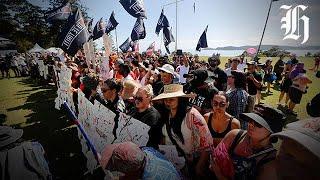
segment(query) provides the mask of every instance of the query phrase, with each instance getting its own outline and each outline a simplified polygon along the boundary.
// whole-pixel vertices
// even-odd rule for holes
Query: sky
[[[207,24],[208,25],[207,38],[209,47],[213,48],[227,46],[258,45],[259,43],[268,11],[270,0],[184,0],[178,3],[178,39],[177,47],[186,51],[194,50],[199,39]],[[299,13],[310,18],[310,31],[309,40],[303,45],[320,45],[320,36],[319,32],[320,28],[320,0],[281,0],[272,3],[269,20],[267,26],[262,44],[302,46],[301,44],[303,37],[297,40],[283,40],[285,29],[281,29],[281,18],[286,15],[286,10],[280,9],[280,5],[303,5],[308,6],[306,10]],[[127,13],[118,0],[77,0],[88,8],[88,15],[94,19],[93,25],[102,17],[107,21],[113,10],[115,13],[115,17],[119,24],[117,28],[117,34],[118,46],[122,44],[130,35],[136,19]],[[162,7],[169,21],[174,36],[176,36],[176,8],[175,4],[163,6],[176,1],[174,0],[143,0],[148,18],[144,21],[147,35],[145,39],[139,41],[140,46],[140,50],[144,51],[151,43],[155,41],[157,50],[163,44],[161,32],[158,37],[155,33],[155,28],[161,12]],[[28,0],[33,3],[42,6],[46,4],[46,0]],[[95,40],[99,47],[102,47],[102,39]],[[169,47],[172,52],[175,48],[175,43],[171,43]],[[113,40],[115,41],[115,31],[112,31]],[[196,7],[195,13],[193,7],[194,2]],[[164,45],[160,48],[164,50]]]

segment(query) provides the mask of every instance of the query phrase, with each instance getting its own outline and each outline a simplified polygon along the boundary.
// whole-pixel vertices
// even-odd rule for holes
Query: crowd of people
[[[284,128],[287,115],[296,115],[293,108],[300,103],[302,97],[306,92],[311,81],[307,76],[304,64],[297,59],[296,55],[291,54],[289,60],[284,62],[284,56],[280,56],[279,60],[272,67],[272,59],[268,58],[265,63],[259,63],[258,59],[247,60],[244,55],[237,57],[230,58],[225,65],[225,69],[221,68],[220,54],[214,54],[205,61],[201,61],[198,55],[191,55],[186,53],[176,54],[173,57],[141,54],[132,52],[126,53],[112,53],[109,57],[109,69],[106,81],[99,77],[101,66],[87,63],[84,53],[80,52],[73,58],[65,56],[46,55],[38,58],[56,66],[58,71],[60,66],[66,66],[72,69],[72,84],[75,106],[77,101],[77,91],[79,87],[91,102],[97,100],[117,115],[121,112],[125,113],[150,126],[149,137],[146,147],[139,147],[131,142],[127,142],[113,145],[107,145],[101,155],[101,164],[104,169],[120,172],[121,178],[128,179],[201,179],[281,179],[296,178],[319,179],[319,166],[313,166],[320,163],[319,137],[320,119],[316,118],[289,124]],[[176,169],[161,153],[158,145],[175,145],[180,157],[185,157],[185,166],[181,169]],[[285,113],[262,102],[262,91],[266,90],[266,94],[272,94],[271,84],[279,85],[281,90],[278,105],[288,108]],[[27,55],[21,54],[14,57],[7,57],[1,63],[1,71],[9,73],[6,68],[11,67],[18,77],[22,71],[18,68],[17,73],[14,68],[24,66],[17,61]],[[308,113],[315,117],[320,117],[316,109],[319,104],[319,98],[308,104]],[[283,139],[279,152],[272,146],[277,142],[278,138]],[[32,59],[31,63],[25,62],[26,67],[33,68]],[[55,81],[54,75],[50,78]],[[285,104],[282,103],[285,96]]]

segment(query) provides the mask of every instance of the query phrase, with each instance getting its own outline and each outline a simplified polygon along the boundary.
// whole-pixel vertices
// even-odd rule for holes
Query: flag
[[[170,26],[167,18],[164,14],[163,9],[162,11],[158,21],[155,32],[158,36],[160,32],[163,27],[168,27]]]
[[[140,39],[144,39],[146,37],[146,33],[144,23],[142,18],[138,18],[131,33],[131,37],[132,41],[135,41]]]
[[[206,48],[208,47],[207,42],[206,33],[208,28],[208,24],[206,28],[207,29],[205,29],[200,38],[196,47],[196,50],[199,51],[202,49],[200,48]]]
[[[171,32],[168,28],[169,27],[164,27],[163,30],[163,37],[165,48],[168,54],[170,54],[169,45],[171,42],[174,42],[173,36]]]
[[[132,51],[137,52],[139,52],[139,42],[138,41],[136,42],[131,41],[130,46],[132,50]]]
[[[71,8],[71,7],[70,3],[66,3],[66,4],[59,7],[46,13],[47,15],[47,22],[52,22],[56,20],[67,20],[72,13]]]
[[[93,18],[91,18],[88,22],[87,20],[86,26],[88,30],[89,33],[92,33],[93,32],[92,28]]]
[[[152,43],[151,43],[147,49],[147,50],[151,50],[150,49],[154,51],[155,47],[155,41]]]
[[[106,32],[107,34],[116,28],[116,27],[119,23],[115,20],[114,13],[113,11],[108,21],[106,28]]]
[[[144,4],[143,0],[120,0],[121,5],[122,5],[127,12],[134,17],[139,18],[147,18],[146,16],[145,7],[144,9]]]
[[[95,40],[101,37],[102,37],[102,36],[105,32],[105,25],[102,18],[96,23],[96,24],[93,31],[93,40]]]
[[[193,8],[195,14],[196,6],[194,1]]]
[[[127,52],[132,45],[132,40],[131,42],[130,36],[124,43],[119,46],[119,47],[122,51],[123,52]]]
[[[150,44],[146,51],[147,56],[148,54],[152,54],[155,49],[155,42],[152,42],[154,43]]]
[[[76,12],[76,13],[70,16],[68,20],[68,21],[60,34],[60,48],[62,49],[69,54],[69,55],[74,56],[77,52],[88,39],[89,37],[89,33],[86,26],[80,10],[78,8]]]

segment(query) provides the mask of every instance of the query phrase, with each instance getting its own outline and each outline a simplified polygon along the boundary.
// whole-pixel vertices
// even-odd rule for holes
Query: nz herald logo
[[[297,40],[301,38],[301,36],[303,36],[303,40],[302,40],[301,44],[303,44],[307,42],[309,38],[309,17],[301,14],[309,7],[303,5],[299,5],[295,6],[296,7],[285,5],[283,5],[279,8],[287,11],[285,16],[281,20],[282,26],[281,24],[281,29],[285,29],[285,32],[283,40],[290,39]],[[303,29],[302,30],[301,25],[303,25]]]

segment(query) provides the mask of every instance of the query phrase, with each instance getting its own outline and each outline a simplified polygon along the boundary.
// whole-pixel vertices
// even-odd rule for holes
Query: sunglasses
[[[253,120],[249,120],[248,123],[253,125],[255,127],[262,128],[263,126],[255,121]]]
[[[134,98],[133,96],[134,100],[141,102],[143,101],[143,97],[134,96]]]
[[[214,107],[218,107],[218,106],[222,108],[226,106],[226,103],[225,102],[221,102],[213,101],[213,103],[212,103]]]

